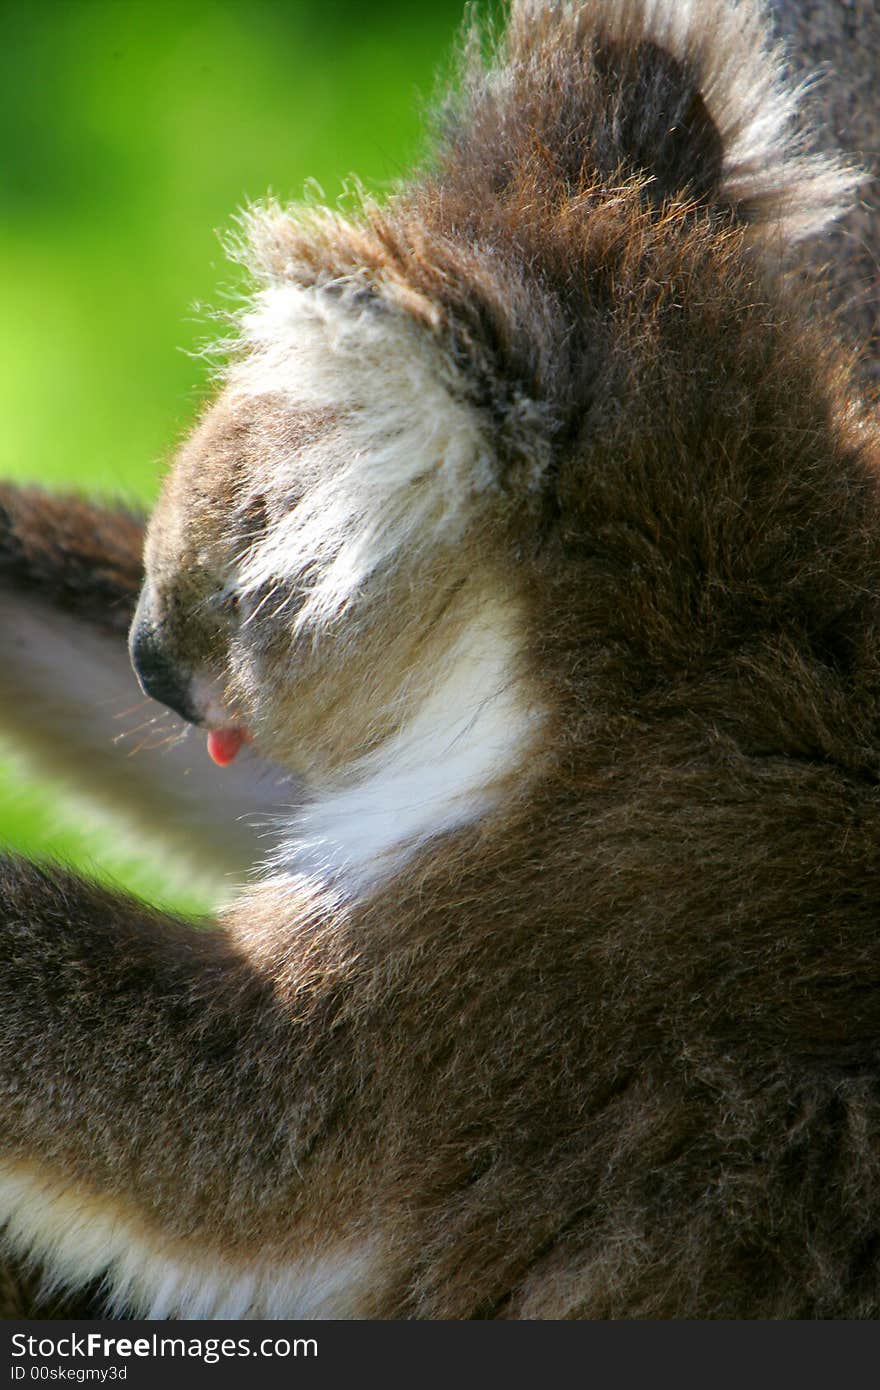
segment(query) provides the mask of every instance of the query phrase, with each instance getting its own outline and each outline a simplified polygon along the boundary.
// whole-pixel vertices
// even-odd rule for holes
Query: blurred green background
[[[283,200],[301,198],[306,180],[314,178],[332,203],[352,172],[375,192],[388,187],[420,149],[420,112],[445,64],[462,13],[462,0],[378,0],[191,0],[146,4],[114,0],[4,0],[0,7],[0,474],[143,504],[153,500],[163,466],[197,410],[208,372],[194,354],[213,332],[204,306],[221,306],[237,274],[224,260],[217,232],[229,229],[237,207],[270,191]],[[171,889],[158,865],[139,859],[59,805],[57,789],[18,776],[0,748],[0,842],[26,852],[51,854],[164,901],[198,905],[198,894]]]

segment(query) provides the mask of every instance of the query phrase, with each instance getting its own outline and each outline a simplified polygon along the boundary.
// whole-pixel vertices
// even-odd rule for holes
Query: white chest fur
[[[338,785],[327,788],[299,811],[276,862],[277,867],[319,876],[349,891],[361,892],[400,866],[412,851],[432,837],[477,820],[501,798],[505,782],[525,760],[538,715],[525,698],[519,673],[513,613],[500,604],[492,604],[464,631],[400,730],[372,755],[348,771]]]

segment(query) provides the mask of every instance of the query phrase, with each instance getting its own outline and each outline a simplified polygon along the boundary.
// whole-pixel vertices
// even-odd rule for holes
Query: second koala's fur
[[[877,1039],[880,1034],[880,654],[880,435],[812,294],[784,275],[789,243],[821,232],[853,196],[857,175],[791,135],[795,108],[756,10],[734,0],[520,0],[488,59],[472,36],[428,165],[390,200],[352,215],[262,208],[250,218],[245,253],[257,280],[217,397],[177,460],[150,526],[130,646],[145,689],[264,775],[260,792],[241,777],[231,807],[267,806],[275,834],[260,871],[206,932],[68,874],[6,859],[0,868],[0,1206],[11,1250],[41,1258],[56,1289],[87,1287],[114,1308],[154,1317],[848,1317],[880,1314]],[[119,671],[119,615],[134,612],[139,572],[117,540],[84,539],[76,510],[7,489],[0,546],[8,651],[0,686],[8,705],[27,699],[35,748],[49,733],[55,708],[41,643],[88,633],[86,668]],[[246,832],[220,844],[216,799],[206,798],[193,852],[232,861]],[[89,759],[99,734],[64,693],[69,748]],[[147,787],[181,819],[172,775]],[[283,779],[303,779],[296,806]]]

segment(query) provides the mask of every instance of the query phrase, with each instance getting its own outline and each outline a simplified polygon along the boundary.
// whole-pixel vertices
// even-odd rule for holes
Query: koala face
[[[131,640],[136,664],[155,694],[210,730],[245,729],[277,763],[319,780],[366,757],[399,729],[413,710],[424,703],[445,665],[470,661],[474,627],[491,633],[492,654],[479,660],[499,682],[516,646],[516,604],[509,582],[501,580],[503,552],[485,500],[493,478],[490,440],[441,349],[408,315],[351,281],[323,286],[274,285],[262,290],[243,321],[241,343],[223,389],[174,464],[153,520],[147,547],[148,580]]]

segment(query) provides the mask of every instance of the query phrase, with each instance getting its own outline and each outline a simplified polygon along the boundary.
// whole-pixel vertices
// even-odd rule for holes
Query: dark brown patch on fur
[[[451,99],[443,111],[436,159],[438,178],[447,190],[456,190],[473,213],[486,206],[485,192],[491,180],[491,204],[506,202],[511,185],[521,186],[524,167],[575,197],[599,179],[606,188],[636,177],[642,180],[645,201],[659,207],[668,198],[690,196],[706,205],[717,205],[723,166],[723,144],[695,81],[682,63],[655,43],[642,40],[628,46],[618,39],[583,33],[581,26],[557,16],[537,19],[528,29],[521,23],[513,55],[502,55],[509,80],[495,85],[479,80],[465,86],[465,96]]]
[[[47,599],[101,629],[125,634],[131,621],[143,577],[141,557],[144,520],[126,509],[107,509],[73,496],[52,496],[36,489],[24,489],[0,485],[0,574],[4,581],[37,597]]]

